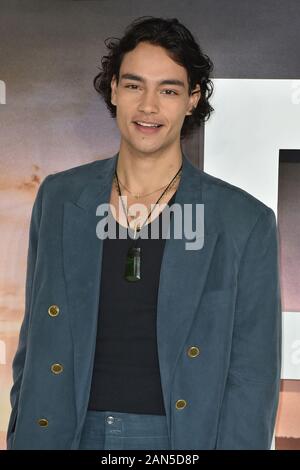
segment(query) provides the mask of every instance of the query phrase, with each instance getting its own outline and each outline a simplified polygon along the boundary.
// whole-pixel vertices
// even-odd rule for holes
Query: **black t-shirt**
[[[138,244],[141,248],[141,279],[136,282],[128,282],[124,277],[127,252],[133,241],[130,237],[123,239],[118,238],[118,229],[116,239],[107,238],[103,240],[102,272],[101,278],[99,312],[95,356],[89,404],[88,408],[92,410],[113,411],[133,413],[165,415],[165,411],[161,386],[159,363],[157,348],[156,325],[157,300],[161,263],[166,239],[162,238],[161,219],[166,206],[156,219],[142,227],[142,231],[148,230],[149,239],[139,239]],[[159,239],[150,238],[151,225],[159,222]],[[168,202],[169,207],[174,203],[176,191]]]

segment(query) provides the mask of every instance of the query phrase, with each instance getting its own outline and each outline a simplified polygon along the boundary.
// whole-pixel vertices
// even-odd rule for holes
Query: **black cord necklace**
[[[132,245],[128,250],[126,261],[124,277],[126,281],[133,282],[137,281],[141,279],[141,247],[137,246],[137,241],[140,237],[136,237],[137,232],[140,232],[143,227],[152,213],[157,204],[166,192],[172,183],[182,170],[182,164],[180,168],[167,187],[163,192],[156,202],[154,206],[151,210],[142,226],[140,227],[136,223],[134,234],[134,240]],[[116,169],[115,171],[115,176],[117,183],[118,192],[121,197],[122,206],[127,220],[127,238],[128,234],[129,223],[127,215],[127,211],[125,210],[118,178]]]

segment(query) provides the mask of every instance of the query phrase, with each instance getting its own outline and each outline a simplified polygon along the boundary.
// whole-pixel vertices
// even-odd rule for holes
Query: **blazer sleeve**
[[[18,410],[18,405],[20,389],[22,381],[23,371],[26,355],[26,351],[27,339],[30,321],[32,297],[32,289],[34,278],[37,255],[39,235],[39,229],[42,212],[42,204],[44,188],[46,180],[49,178],[49,174],[40,185],[32,208],[31,215],[29,233],[29,241],[27,255],[27,268],[26,275],[25,298],[25,310],[19,336],[18,346],[12,364],[13,385],[10,392],[11,413],[8,425],[6,440],[7,440],[7,449],[11,449],[13,434],[17,418]]]
[[[220,413],[216,449],[270,449],[272,441],[278,405],[280,387],[282,319],[279,268],[279,240],[274,210],[267,208],[258,218],[249,236],[241,258],[238,279],[238,286],[230,362]]]

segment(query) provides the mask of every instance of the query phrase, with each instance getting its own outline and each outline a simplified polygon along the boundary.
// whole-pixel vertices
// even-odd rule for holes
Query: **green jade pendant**
[[[134,282],[140,280],[141,278],[141,269],[140,271],[141,263],[141,248],[139,247],[133,246],[129,248],[127,255],[125,269],[125,274],[124,276],[126,280],[130,282]]]
[[[136,246],[136,233],[140,230],[140,226],[136,225],[134,233],[134,237],[135,243],[129,249],[127,253],[125,268],[125,272],[124,276],[127,281],[131,282],[135,282],[141,280],[141,248]]]

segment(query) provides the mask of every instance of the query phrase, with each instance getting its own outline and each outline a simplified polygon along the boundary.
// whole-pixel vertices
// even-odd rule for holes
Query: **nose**
[[[139,111],[143,111],[145,113],[149,113],[153,112],[157,113],[159,110],[158,102],[158,98],[155,91],[154,91],[149,90],[144,92],[140,100],[139,105]]]

